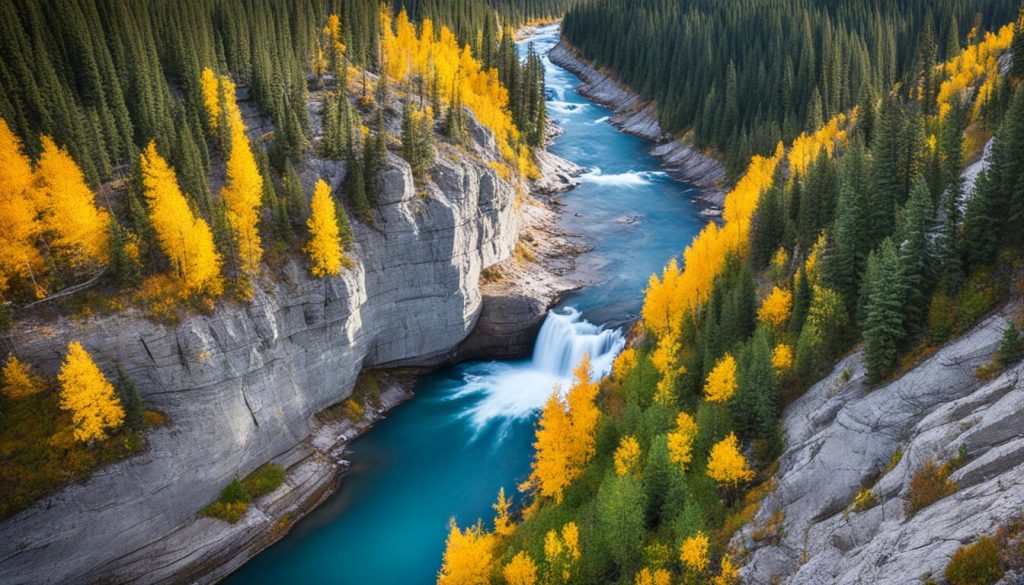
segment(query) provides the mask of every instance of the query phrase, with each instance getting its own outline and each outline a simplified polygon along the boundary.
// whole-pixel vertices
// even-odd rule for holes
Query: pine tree
[[[346,177],[345,184],[348,200],[357,218],[364,221],[370,221],[370,209],[367,197],[365,179],[365,170],[362,166],[357,147],[350,142],[349,154],[346,166]]]
[[[869,380],[874,383],[884,378],[895,365],[898,347],[904,337],[902,287],[898,254],[895,245],[891,239],[886,239],[877,251],[873,252],[868,260],[867,277],[864,284],[866,301],[863,337],[865,348],[865,360]]]
[[[932,265],[929,238],[933,222],[933,215],[930,192],[923,180],[919,178],[912,189],[904,214],[904,223],[901,230],[902,243],[899,248],[899,269],[898,280],[901,288],[900,295],[903,300],[903,330],[908,334],[915,332],[924,319],[932,284],[931,271]]]

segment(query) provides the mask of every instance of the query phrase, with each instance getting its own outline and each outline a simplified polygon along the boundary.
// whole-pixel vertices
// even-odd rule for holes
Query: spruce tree
[[[896,247],[892,240],[887,238],[876,251],[872,253],[868,260],[867,278],[864,284],[866,292],[864,296],[867,300],[863,334],[865,350],[865,360],[869,381],[877,382],[884,378],[893,368],[896,362],[898,348],[904,337],[903,320],[903,300],[901,296],[903,288],[900,278],[900,265]]]

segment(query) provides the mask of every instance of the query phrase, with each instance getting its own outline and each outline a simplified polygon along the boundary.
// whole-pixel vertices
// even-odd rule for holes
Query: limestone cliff
[[[515,188],[484,163],[471,157],[439,156],[429,185],[415,187],[407,163],[389,154],[375,226],[356,225],[355,266],[334,279],[311,279],[297,258],[259,281],[251,304],[225,302],[211,315],[190,315],[174,327],[152,323],[135,311],[81,320],[17,324],[10,341],[17,355],[52,374],[57,368],[69,339],[79,339],[107,373],[118,363],[134,381],[147,407],[167,413],[169,424],[149,432],[147,451],[96,471],[88,481],[66,487],[0,524],[0,583],[154,582],[212,578],[267,544],[267,533],[274,525],[273,511],[296,515],[330,489],[338,466],[330,457],[330,444],[316,444],[314,414],[348,397],[359,372],[365,367],[436,364],[444,360],[476,325],[483,304],[479,282],[482,269],[510,257],[516,245],[522,216]],[[243,476],[271,459],[291,468],[288,483],[234,526],[195,516],[236,474]],[[324,176],[337,187],[344,176],[344,166],[325,161],[305,162],[302,172],[307,183]]]
[[[787,449],[780,459],[774,487],[751,524],[734,537],[732,545],[747,552],[743,573],[747,584],[917,584],[925,574],[940,575],[955,549],[993,531],[1024,508],[1024,366],[1018,364],[990,382],[979,379],[974,370],[992,358],[1009,317],[1003,312],[992,315],[964,336],[943,346],[934,355],[896,379],[875,389],[866,384],[860,350],[838,364],[833,371],[787,409],[782,420]],[[943,462],[961,455],[965,463],[949,477],[958,486],[955,492],[909,517],[905,509],[911,478],[926,459]],[[878,504],[859,511],[850,506],[857,492],[868,486]]]

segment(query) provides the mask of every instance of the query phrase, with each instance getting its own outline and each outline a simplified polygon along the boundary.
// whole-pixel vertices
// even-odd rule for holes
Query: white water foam
[[[590,123],[593,125],[597,125],[602,124],[610,120],[610,116],[604,116]]]
[[[570,102],[555,100],[551,100],[547,102],[547,109],[557,114],[566,115],[578,114],[589,107],[589,104],[583,103]]]
[[[528,416],[542,408],[555,388],[564,393],[571,384],[573,371],[585,354],[591,357],[591,376],[601,379],[610,372],[613,361],[625,345],[625,338],[618,329],[606,329],[584,320],[578,310],[568,307],[562,312],[549,312],[538,336],[531,361],[520,363],[495,363],[483,365],[466,374],[463,385],[452,395],[452,399],[474,395],[480,397],[479,401],[462,414],[469,418],[478,432],[497,419],[506,422]]]
[[[581,181],[600,185],[624,187],[635,187],[649,184],[652,179],[656,177],[663,177],[666,173],[662,171],[630,171],[623,173],[605,175],[598,166],[595,169],[580,176]]]

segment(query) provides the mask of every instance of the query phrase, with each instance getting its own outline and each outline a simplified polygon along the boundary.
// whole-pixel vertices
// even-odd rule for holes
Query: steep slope
[[[331,446],[315,449],[301,443],[316,429],[313,415],[350,395],[358,373],[365,367],[438,364],[471,332],[481,312],[480,271],[511,256],[522,220],[515,188],[481,160],[439,157],[430,184],[415,186],[407,163],[391,154],[384,172],[378,227],[356,225],[355,266],[333,279],[315,280],[294,260],[271,279],[261,279],[250,305],[224,304],[209,316],[193,315],[174,326],[154,324],[135,311],[84,320],[18,324],[10,337],[17,354],[48,372],[56,371],[68,339],[79,339],[106,372],[118,365],[134,380],[147,407],[167,413],[169,424],[150,432],[147,452],[97,471],[88,482],[67,487],[0,525],[0,583],[174,582],[222,563],[255,535],[275,528],[275,519],[248,517],[237,528],[194,516],[236,475],[243,476],[270,459],[287,466],[303,461],[288,479],[293,501],[314,503],[332,483],[340,464],[324,459]],[[338,188],[344,177],[344,164],[315,160],[304,164],[305,183],[322,176]],[[551,295],[536,305],[542,313],[557,291],[551,288],[534,292]],[[281,512],[301,513],[302,509],[280,504]],[[391,391],[385,402],[400,399]]]
[[[749,583],[909,583],[926,573],[940,573],[954,550],[997,528],[1024,507],[1024,446],[1020,434],[1024,401],[1023,367],[1018,365],[987,383],[974,374],[977,367],[991,360],[1010,317],[1004,309],[899,378],[873,390],[864,381],[863,356],[860,350],[838,364],[833,371],[788,408],[782,421],[788,448],[780,459],[773,492],[765,499],[753,523],[734,538],[733,545],[749,553],[743,572]],[[958,487],[957,491],[909,517],[905,510],[911,478],[927,459],[942,462],[963,454],[967,461],[949,477]],[[878,504],[861,512],[851,508],[856,493],[877,479],[872,492]]]

